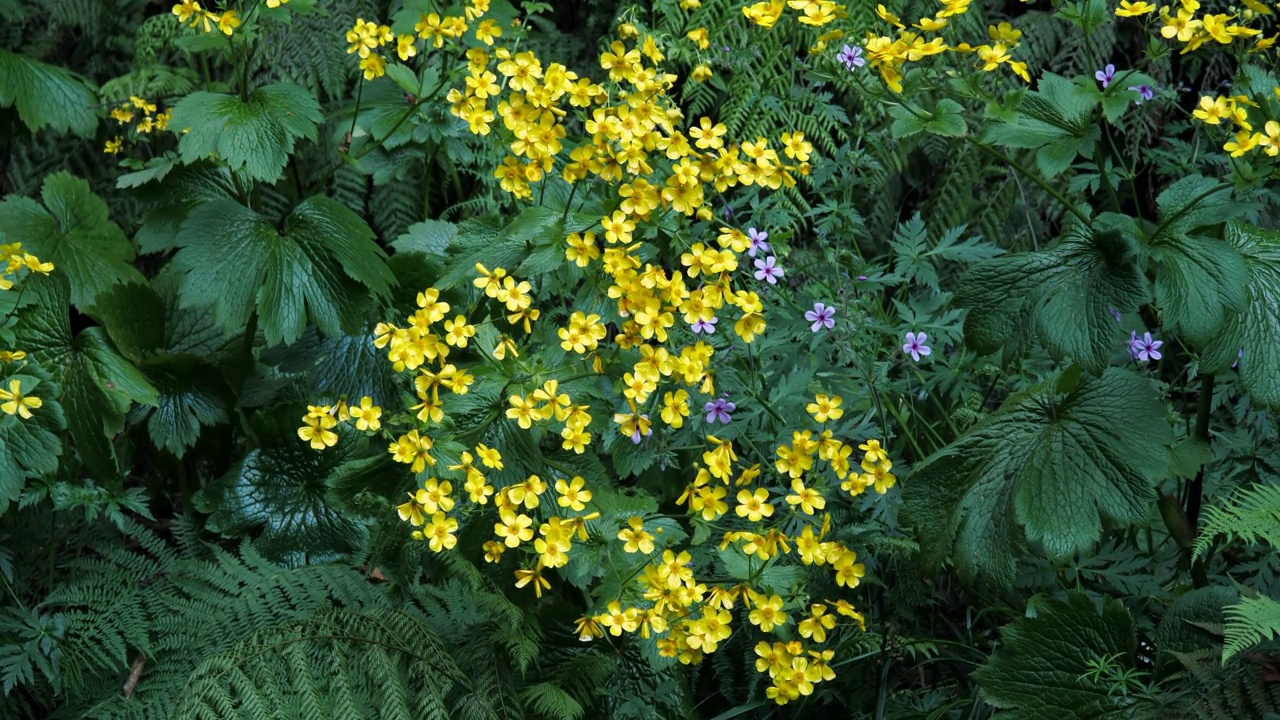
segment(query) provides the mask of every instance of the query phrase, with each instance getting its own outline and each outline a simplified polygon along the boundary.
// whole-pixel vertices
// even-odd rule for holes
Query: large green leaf
[[[1089,596],[1072,592],[1066,600],[1046,600],[1035,616],[1020,619],[1002,629],[1003,644],[972,677],[981,685],[985,701],[1002,710],[999,717],[1009,720],[1096,720],[1132,717],[1131,701],[1113,692],[1111,679],[1106,675],[1096,677],[1090,674],[1104,660],[1116,671],[1133,670],[1136,639],[1132,618],[1121,603],[1111,598],[1104,598],[1100,615]]]
[[[293,435],[284,418],[271,418],[272,426],[260,432],[264,445],[250,451],[228,473],[196,494],[197,508],[210,514],[209,528],[232,537],[259,532],[258,549],[277,560],[293,565],[325,560],[361,547],[366,530],[362,522],[330,496],[331,484],[352,484],[352,475],[378,470],[384,457],[366,458],[364,438],[344,424],[337,429],[341,438],[336,446],[317,452]]]
[[[1099,137],[1098,125],[1091,121],[1093,108],[1097,105],[1097,97],[1064,77],[1046,72],[1040,77],[1036,91],[1028,92],[1021,101],[1016,123],[999,122],[989,125],[983,140],[1008,147],[1037,150],[1035,157],[1042,175],[1051,178],[1067,169],[1078,155],[1090,160]]]
[[[156,390],[139,370],[118,354],[101,328],[91,327],[74,336],[70,328],[69,290],[66,278],[57,272],[47,276],[28,277],[24,291],[33,299],[20,310],[18,342],[51,376],[61,388],[61,400],[69,429],[81,459],[94,477],[102,481],[115,480],[119,473],[112,438],[123,430],[125,414],[135,402],[154,406],[159,400]]]
[[[10,503],[18,499],[27,480],[52,474],[58,469],[58,458],[63,448],[59,434],[65,427],[66,419],[58,399],[61,393],[57,385],[51,381],[39,367],[29,364],[0,364],[0,386],[8,390],[11,380],[19,380],[22,393],[41,399],[42,406],[31,411],[32,418],[23,419],[15,415],[0,414],[0,513],[4,512]]]
[[[182,226],[178,240],[179,250],[173,264],[183,276],[179,291],[183,307],[211,307],[214,321],[227,334],[242,332],[256,307],[269,345],[297,341],[310,319],[324,334],[334,336],[357,329],[368,292],[385,297],[394,278],[386,266],[386,255],[374,241],[374,234],[359,216],[330,198],[316,196],[298,205],[284,220],[282,235],[270,221],[230,199],[207,202],[193,209]]]
[[[1113,368],[1098,377],[1085,375],[1067,392],[1059,392],[1058,383],[1046,383],[1010,398],[997,413],[922,464],[904,486],[905,511],[921,534],[925,554],[936,562],[950,556],[965,578],[983,574],[1006,586],[1013,581],[1017,554],[1025,539],[1040,543],[1048,554],[1056,558],[1090,550],[1100,537],[1103,517],[1123,525],[1145,519],[1155,498],[1155,485],[1167,472],[1173,437],[1162,403],[1147,379],[1129,371]]]
[[[108,207],[89,187],[88,182],[63,171],[46,176],[42,189],[43,206],[28,197],[8,196],[0,206],[0,226],[12,241],[21,241],[26,250],[55,265],[57,271],[70,278],[71,303],[82,309],[91,304],[98,293],[116,283],[142,279],[142,275],[130,264],[134,258],[134,250],[122,231],[110,220]]]
[[[316,125],[324,119],[315,96],[295,84],[283,82],[264,86],[254,91],[245,103],[235,96],[201,91],[189,94],[174,106],[169,127],[180,134],[179,151],[184,162],[192,163],[212,155],[222,158],[232,170],[245,172],[250,178],[271,183],[279,178],[298,139],[304,138],[314,141],[317,136]]]
[[[1148,285],[1139,265],[1132,220],[1111,214],[1098,217],[1094,229],[1073,225],[1054,249],[1016,254],[989,259],[975,266],[965,276],[955,302],[970,309],[964,325],[966,342],[978,352],[994,352],[1025,339],[1020,336],[1032,329],[1056,358],[1076,361],[1095,373],[1106,367],[1111,357],[1124,346],[1124,334],[1112,312],[1132,312],[1149,298]]]
[[[97,127],[98,118],[94,111],[97,101],[93,90],[82,80],[63,68],[42,63],[0,48],[0,107],[16,106],[19,118],[32,132],[48,127],[56,131],[69,131],[82,136],[92,135]]]
[[[1230,202],[1231,188],[1201,176],[1190,176],[1175,183],[1161,193],[1157,201],[1160,209],[1161,224],[1149,242],[1152,255],[1160,264],[1155,283],[1155,297],[1168,328],[1179,332],[1196,345],[1203,345],[1215,335],[1229,316],[1243,309],[1246,299],[1247,271],[1239,252],[1227,242],[1197,232],[1207,226],[1219,226],[1239,209],[1239,205]]]
[[[1205,371],[1221,371],[1238,360],[1241,383],[1256,403],[1280,409],[1280,332],[1280,232],[1265,230],[1232,221],[1226,227],[1224,240],[1243,257],[1247,273],[1247,298],[1243,311],[1228,315],[1212,341],[1204,350],[1202,361]]]

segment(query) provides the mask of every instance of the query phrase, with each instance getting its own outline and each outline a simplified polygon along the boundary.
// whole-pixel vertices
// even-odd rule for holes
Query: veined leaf
[[[985,133],[984,140],[1007,147],[1038,150],[1036,160],[1040,170],[1047,178],[1051,178],[1068,168],[1077,156],[1091,159],[1099,136],[1098,126],[1090,121],[1097,98],[1062,76],[1046,72],[1039,79],[1036,91],[1028,92],[1020,103],[1017,123],[993,123]]]
[[[292,83],[275,83],[255,90],[245,103],[235,96],[201,91],[189,94],[173,107],[169,128],[180,134],[179,151],[184,162],[190,164],[212,155],[222,158],[232,170],[245,172],[252,179],[273,183],[280,177],[297,140],[304,138],[315,141],[316,125],[324,119],[318,103],[309,92]]]
[[[302,202],[285,218],[283,236],[268,220],[232,200],[215,200],[196,207],[184,222],[177,242],[181,247],[174,260],[175,268],[184,275],[179,290],[183,307],[210,307],[216,324],[228,335],[242,331],[256,307],[269,344],[291,343],[300,337],[309,320],[328,336],[341,335],[345,329],[355,332],[367,294],[387,296],[393,277],[385,264],[386,256],[373,240],[374,234],[359,216],[331,199],[319,195]]]
[[[28,364],[15,373],[15,365],[0,365],[0,387],[8,389],[11,380],[18,380],[23,393],[41,399],[42,406],[31,411],[32,418],[22,419],[15,415],[0,414],[0,514],[4,513],[10,503],[18,499],[27,480],[56,472],[63,445],[58,433],[65,428],[66,419],[58,399],[61,394],[59,387],[51,381],[39,366]]]
[[[0,49],[0,107],[16,106],[19,118],[30,130],[35,131],[48,127],[56,131],[69,131],[82,136],[91,136],[97,127],[98,119],[93,109],[97,102],[94,92],[82,80],[63,68],[43,63]]]
[[[1122,525],[1144,520],[1155,497],[1155,485],[1168,471],[1174,438],[1158,396],[1147,380],[1129,371],[1112,368],[1099,377],[1084,375],[1070,392],[1061,393],[1052,381],[1010,398],[997,413],[922,464],[904,486],[905,511],[916,527],[929,530],[921,537],[926,554],[937,562],[950,555],[963,576],[988,575],[1006,586],[1013,581],[1016,555],[1025,539],[1039,543],[1055,558],[1090,550],[1100,537],[1103,518]]]
[[[1123,346],[1124,334],[1111,312],[1132,312],[1149,298],[1147,282],[1138,264],[1132,220],[1108,214],[1100,216],[1091,230],[1074,224],[1055,248],[1048,250],[997,257],[980,263],[965,275],[955,303],[970,309],[964,325],[966,342],[978,352],[990,353],[1017,342],[1019,333],[1025,332],[1028,318],[1048,349],[1059,359],[1077,361],[1095,373],[1105,367],[1113,354]]]
[[[1202,361],[1205,371],[1222,371],[1238,359],[1240,380],[1255,402],[1274,408],[1280,407],[1280,348],[1275,341],[1280,329],[1280,232],[1265,230],[1232,221],[1226,226],[1225,241],[1243,257],[1247,274],[1246,301],[1243,311],[1228,315],[1214,338],[1203,352]]]
[[[1161,225],[1149,242],[1151,254],[1160,264],[1155,283],[1155,297],[1169,328],[1180,332],[1198,347],[1204,345],[1219,331],[1228,317],[1242,310],[1246,300],[1247,272],[1241,255],[1230,243],[1195,232],[1201,227],[1217,226],[1237,212],[1241,206],[1230,202],[1231,188],[1203,176],[1191,176],[1178,181],[1161,193],[1157,201],[1160,207]]]
[[[1131,709],[1123,696],[1111,692],[1112,683],[1106,675],[1092,678],[1090,673],[1105,663],[1119,670],[1133,669],[1136,638],[1132,618],[1121,603],[1111,598],[1104,598],[1100,615],[1090,597],[1080,593],[1071,593],[1065,601],[1047,599],[1035,617],[1022,618],[1002,629],[1003,644],[986,664],[974,673],[988,703],[1002,709],[1000,716],[1009,720],[1040,720],[1045,717],[1060,720],[1097,720],[1128,717]]]
[[[71,303],[84,310],[98,294],[115,283],[143,280],[142,275],[130,264],[134,258],[134,250],[122,231],[110,220],[107,205],[89,189],[88,183],[64,171],[46,176],[42,189],[43,206],[28,197],[10,196],[0,205],[0,226],[12,241],[22,242],[25,249],[55,266],[56,270],[70,279]]]

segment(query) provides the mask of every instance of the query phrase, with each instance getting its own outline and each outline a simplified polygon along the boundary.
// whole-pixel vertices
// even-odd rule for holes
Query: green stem
[[[1206,374],[1201,376],[1201,386],[1196,418],[1195,437],[1207,446],[1210,442],[1209,428],[1215,379],[1214,374]],[[1201,465],[1189,486],[1186,503],[1186,517],[1192,536],[1198,532],[1198,519],[1202,508],[1204,476],[1206,465]],[[1194,586],[1198,588],[1207,586],[1207,574],[1206,561],[1203,557],[1193,563],[1191,569]]]

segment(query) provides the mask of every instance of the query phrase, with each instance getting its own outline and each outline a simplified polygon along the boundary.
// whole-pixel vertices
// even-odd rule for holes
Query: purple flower
[[[1115,73],[1115,65],[1108,63],[1103,70],[1095,71],[1095,79],[1101,82],[1103,89],[1107,88],[1114,77]]]
[[[725,397],[718,398],[713,402],[709,402],[704,405],[704,412],[706,412],[706,423],[713,424],[718,418],[722,424],[729,424],[732,418],[729,414],[736,410],[736,405]]]
[[[1131,86],[1126,89],[1137,92],[1140,96],[1140,100],[1134,102],[1139,104],[1143,101],[1148,101],[1153,99],[1154,95],[1154,89],[1151,85],[1143,84],[1141,85]]]
[[[764,231],[760,231],[753,227],[748,229],[749,244],[748,253],[749,257],[755,257],[758,252],[768,253],[771,249],[770,245],[766,242],[769,236],[768,232]]]
[[[697,334],[705,333],[708,334],[714,334],[716,330],[716,325],[719,319],[713,316],[708,321],[700,317],[691,327],[692,331]]]
[[[638,423],[636,429],[633,433],[630,438],[634,445],[642,442],[642,437]],[[644,438],[652,434],[651,426],[644,434]],[[643,413],[640,417],[647,421],[648,419],[648,415]]]
[[[1153,340],[1149,332],[1145,332],[1141,338],[1138,337],[1136,331],[1132,331],[1130,342],[1130,353],[1135,360],[1144,362],[1161,360],[1162,355],[1158,350],[1163,343],[1159,340]]]
[[[1118,324],[1122,321],[1122,316],[1120,312],[1114,308],[1109,308],[1109,311]]]
[[[757,280],[766,281],[770,284],[776,284],[777,280],[784,276],[784,271],[776,265],[776,256],[771,255],[764,259],[756,259],[753,265],[757,268],[754,275]]]
[[[1240,360],[1243,356],[1244,352],[1243,348],[1240,348],[1238,353],[1237,360],[1233,362],[1232,367],[1234,370],[1238,365]]]
[[[911,355],[914,361],[918,362],[921,356],[927,356],[931,354],[931,348],[925,345],[927,338],[927,334],[923,332],[920,333],[908,332],[905,337],[905,343],[902,348],[904,353]]]
[[[823,326],[829,329],[834,327],[835,308],[828,306],[820,302],[814,304],[813,310],[805,312],[804,316],[806,320],[812,323],[811,328],[812,332],[819,332]]]
[[[865,63],[865,59],[863,56],[863,49],[858,45],[851,46],[846,44],[837,56],[837,60],[843,63],[850,72],[857,67],[862,67]]]
[[[864,281],[868,280],[868,276],[866,275],[860,275],[856,278],[860,281]]]

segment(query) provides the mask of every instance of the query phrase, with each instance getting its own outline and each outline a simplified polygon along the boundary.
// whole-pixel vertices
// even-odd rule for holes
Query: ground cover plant
[[[0,0],[0,271],[0,715],[18,718],[796,718],[1280,718],[1280,489],[1280,304],[1278,7],[1266,3],[1015,0],[533,2],[510,0]]]

